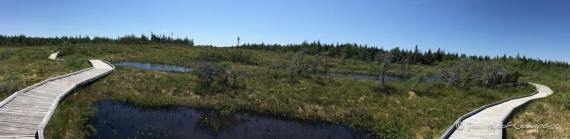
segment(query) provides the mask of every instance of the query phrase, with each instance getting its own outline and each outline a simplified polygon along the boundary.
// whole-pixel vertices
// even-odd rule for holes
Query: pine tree
[[[431,50],[432,49],[428,49],[428,51],[424,57],[425,61],[423,62],[427,65],[431,65],[433,62],[433,56]]]
[[[421,61],[420,59],[420,55],[421,55],[418,49],[418,47],[416,44],[414,52],[412,55],[412,63],[416,63]]]

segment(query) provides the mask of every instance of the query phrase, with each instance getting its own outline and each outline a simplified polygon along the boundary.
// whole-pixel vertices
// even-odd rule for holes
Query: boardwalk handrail
[[[515,97],[506,99],[501,101],[486,105],[481,107],[462,116],[452,124],[450,128],[448,128],[440,138],[441,139],[448,139],[462,122],[466,119],[478,113],[483,110],[493,106],[498,105],[511,100],[516,99],[532,96],[540,92],[536,92],[528,95]],[[508,116],[501,120],[501,123],[504,124],[504,121]],[[501,130],[500,135],[501,137],[503,132]],[[515,109],[510,109],[512,110],[508,113],[513,113],[511,112]],[[516,108],[520,107],[521,106],[517,106]],[[526,103],[529,101],[525,102]]]
[[[68,94],[78,86],[82,85],[91,81],[102,77],[107,75],[111,73],[115,68],[113,65],[108,62],[101,59],[88,59],[91,60],[99,60],[107,64],[112,67],[112,69],[102,74],[100,74],[94,77],[86,79],[72,85],[72,87],[67,89],[62,94],[58,95],[52,104],[48,111],[46,115],[38,126],[37,135],[39,139],[44,139],[43,133],[45,128],[45,127],[51,118],[59,102]],[[54,80],[48,80],[51,81],[70,76],[70,75],[74,75],[87,70],[94,69],[94,67],[92,67],[83,70],[66,75],[55,77],[55,79],[51,78]],[[47,83],[48,82],[43,81],[45,82],[41,84]]]
[[[58,79],[63,78],[77,74],[83,72],[87,70],[93,69],[93,67],[89,68],[78,71],[64,75],[59,76],[51,78],[48,79],[25,88],[14,93],[7,98],[0,102],[0,107],[2,107],[5,105],[17,96],[21,94],[44,84],[48,82],[53,81]]]
[[[91,60],[99,60],[107,64],[113,68],[111,69],[115,69],[115,66],[109,62],[99,58],[95,59],[88,59]]]
[[[67,74],[55,77],[50,78],[43,81],[27,87],[14,93],[7,98],[0,102],[0,108],[4,106],[9,102],[19,95],[23,93],[33,89],[46,83],[62,78],[68,77],[88,70],[93,69],[93,67],[85,69],[82,70]],[[15,136],[0,136],[0,137],[4,138],[9,137],[7,138],[11,138],[30,137],[35,137],[35,135],[19,135]]]

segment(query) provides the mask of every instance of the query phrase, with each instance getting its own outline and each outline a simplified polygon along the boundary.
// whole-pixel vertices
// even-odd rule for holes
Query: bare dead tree
[[[424,93],[425,94],[427,94],[434,86],[434,84],[429,84],[428,87]]]
[[[356,65],[357,58],[354,58],[353,65]]]
[[[462,71],[460,78],[462,78],[463,88],[469,87],[468,86],[468,85],[472,79],[473,75],[474,75],[473,71],[475,66],[474,67],[475,63],[470,59],[461,59],[460,62],[460,67],[462,67]]]
[[[388,52],[379,52],[379,57],[378,57],[379,62],[382,61],[384,62],[382,70],[382,74],[381,79],[382,88],[385,88],[385,73],[387,69],[388,63],[392,58],[392,54]]]
[[[316,75],[319,63],[318,62],[318,61],[310,59],[305,62],[303,63],[306,65],[306,69],[308,69],[314,74],[312,75]]]
[[[406,68],[406,64],[404,64],[408,62],[407,61],[409,60],[405,59],[401,62],[401,69],[400,76],[404,77],[405,75]]]
[[[325,51],[326,52],[321,52],[321,55],[325,56],[325,63],[324,68],[325,66],[325,71],[328,71],[328,57],[329,53]]]
[[[377,52],[376,56],[377,62],[377,66],[380,66],[380,64],[383,59],[384,58],[382,58],[385,52],[381,51]]]
[[[307,51],[307,50],[308,49],[304,48],[302,49],[298,52],[297,53],[301,58],[299,59],[303,60],[305,55],[306,55]]]
[[[275,69],[279,68],[279,64],[275,55],[272,61],[271,60],[271,65],[273,69]]]
[[[210,63],[203,62],[199,62],[196,67],[195,72],[196,72],[198,77],[201,78],[205,78],[205,81],[209,83],[210,83],[214,80],[213,77],[216,73],[216,72],[213,65]]]
[[[299,60],[297,60],[292,63],[290,68],[289,69],[291,73],[291,75],[290,73],[291,77],[295,77],[293,76],[298,75],[304,70],[302,64]]]
[[[284,54],[282,57],[284,58],[282,59],[291,60],[293,59],[293,55],[291,54]]]
[[[235,86],[233,87],[237,86],[237,81],[240,77],[244,77],[243,78],[250,76],[247,73],[240,70],[231,70],[228,75],[232,80],[233,78],[233,82],[232,86]]]

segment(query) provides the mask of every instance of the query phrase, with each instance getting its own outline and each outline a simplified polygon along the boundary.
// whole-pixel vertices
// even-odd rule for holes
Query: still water
[[[149,70],[170,71],[189,72],[193,70],[194,69],[190,68],[165,64],[146,63],[136,62],[120,62],[116,63],[113,63],[113,65],[118,66],[125,66]],[[374,76],[362,75],[351,74],[347,74],[329,73],[329,75],[333,76],[350,78],[357,79],[378,80],[379,80],[379,78]],[[409,80],[411,78],[390,77],[385,77],[385,80],[388,81],[401,82],[405,82]],[[432,77],[428,77],[423,80],[430,82],[431,81],[441,81],[441,79],[439,78]]]
[[[125,66],[143,69],[147,70],[151,70],[170,71],[188,72],[192,71],[192,68],[183,67],[181,66],[177,66],[165,64],[144,63],[138,62],[119,62],[117,63],[113,63],[114,66]]]
[[[98,133],[87,138],[129,138],[133,139],[152,138],[199,138],[203,139],[216,138],[292,138],[296,139],[307,138],[366,138],[367,134],[362,130],[353,130],[347,126],[329,123],[295,119],[271,117],[271,116],[246,113],[237,113],[226,116],[221,116],[216,110],[189,108],[185,107],[171,108],[143,108],[119,102],[114,102],[107,100],[101,100],[92,105],[99,110],[94,121],[94,126]]]

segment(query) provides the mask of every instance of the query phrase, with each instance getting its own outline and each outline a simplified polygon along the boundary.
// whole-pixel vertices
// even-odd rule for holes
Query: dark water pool
[[[377,80],[379,80],[378,77],[374,76],[363,75],[351,74],[343,74],[329,73],[329,75],[334,76],[350,78],[357,79]],[[387,81],[404,82],[408,81],[410,78],[391,77],[390,77],[385,77],[384,79]],[[432,82],[438,81],[441,81],[441,79],[439,78],[432,77],[428,77],[423,80],[427,81]]]
[[[94,121],[97,134],[87,137],[92,139],[125,138],[137,139],[150,138],[173,138],[177,139],[186,138],[229,138],[233,139],[248,138],[287,138],[300,139],[331,138],[366,138],[366,133],[362,130],[354,130],[346,126],[335,124],[302,120],[270,117],[265,115],[258,115],[246,113],[238,113],[227,116],[222,116],[214,110],[189,108],[185,107],[163,109],[153,108],[141,108],[119,102],[114,102],[107,100],[103,100],[93,104],[99,111]]]
[[[188,72],[192,71],[192,68],[183,67],[181,66],[177,66],[165,64],[144,63],[138,62],[119,62],[117,63],[113,63],[114,66],[125,66],[143,69],[147,70],[151,70],[170,71]]]

